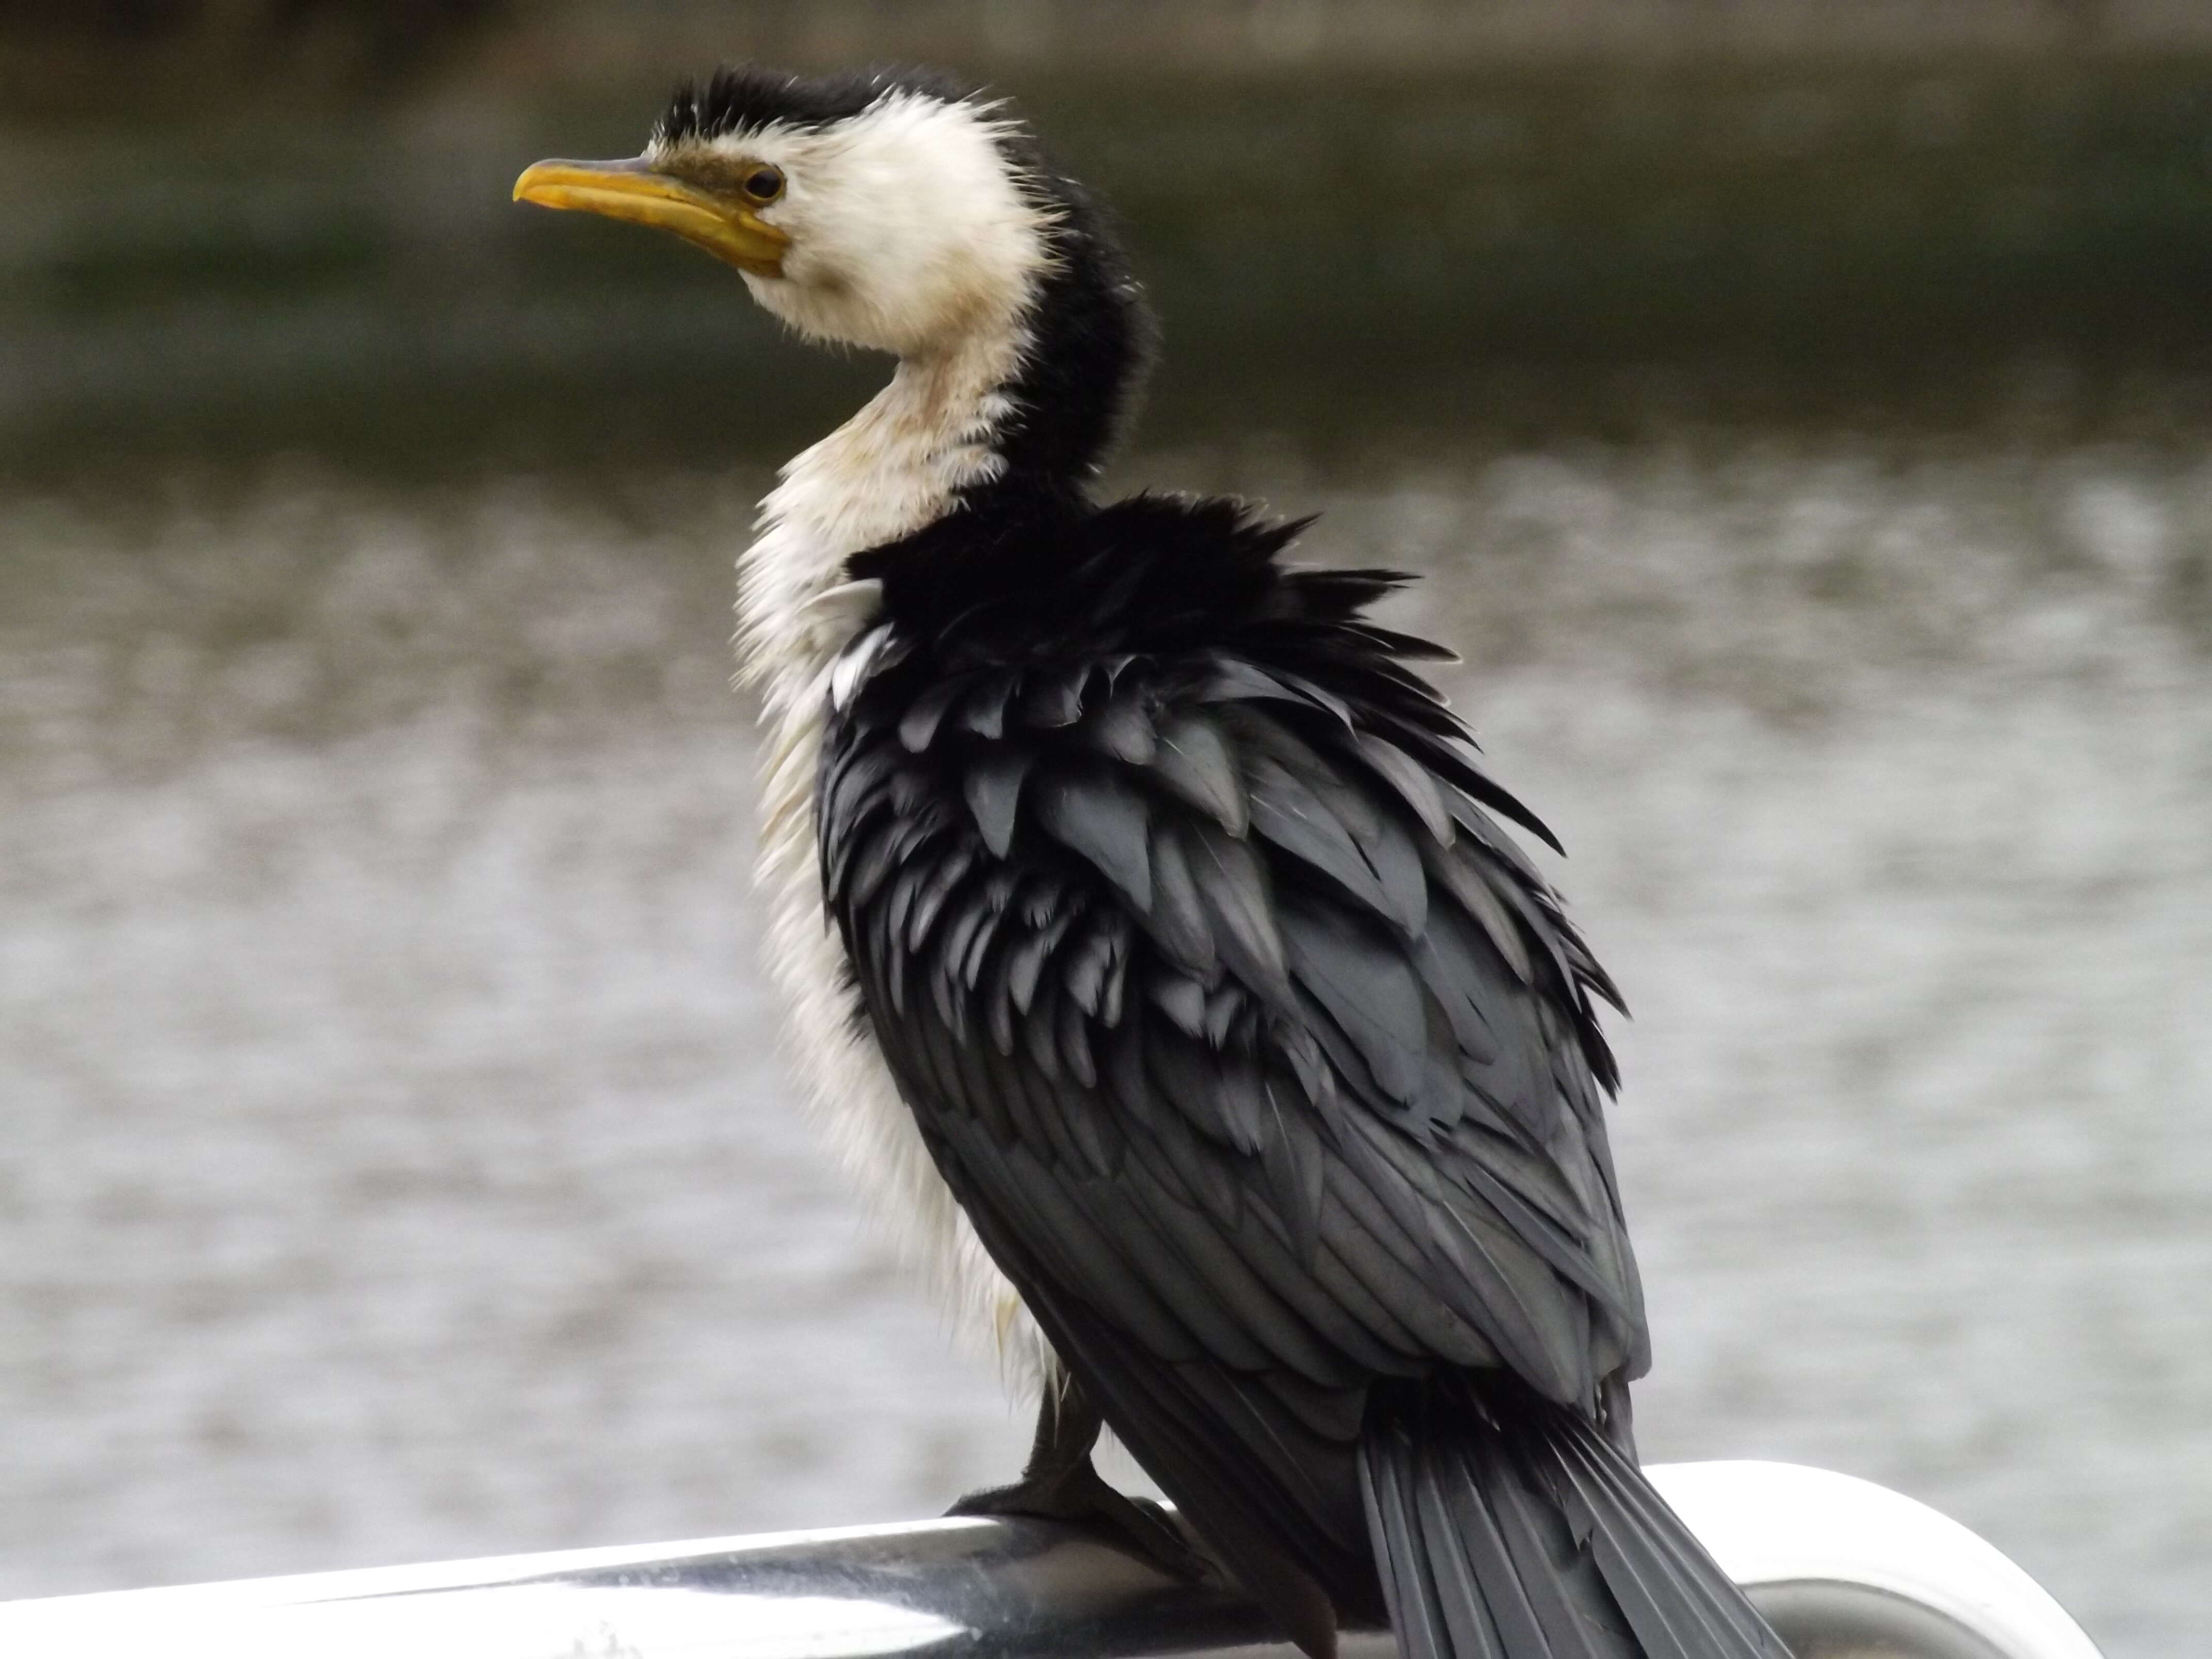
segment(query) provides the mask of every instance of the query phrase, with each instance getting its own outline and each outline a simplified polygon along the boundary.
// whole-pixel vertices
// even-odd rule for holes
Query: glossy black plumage
[[[849,648],[816,798],[825,891],[875,1034],[948,1183],[1059,1352],[1115,1429],[1237,1575],[1310,1650],[1326,1650],[1332,1618],[1395,1618],[1410,1659],[1587,1653],[1771,1654],[1780,1648],[1643,1483],[1626,1452],[1626,1383],[1646,1365],[1644,1319],[1601,1113],[1614,1071],[1591,1004],[1613,989],[1493,814],[1547,832],[1480,769],[1457,722],[1407,665],[1442,653],[1367,621],[1364,609],[1401,579],[1385,571],[1291,571],[1278,557],[1301,526],[1260,524],[1233,503],[1139,498],[1105,507],[1015,479],[852,568],[882,583],[881,619]],[[1498,1510],[1478,1540],[1449,1518],[1452,1504]]]

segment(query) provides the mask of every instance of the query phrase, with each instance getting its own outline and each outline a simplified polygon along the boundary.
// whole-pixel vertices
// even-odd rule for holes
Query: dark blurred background
[[[0,1596],[913,1516],[1013,1468],[1026,1430],[871,1236],[794,1108],[755,957],[750,710],[727,690],[730,566],[773,465],[854,406],[886,370],[779,340],[725,270],[670,240],[508,205],[514,174],[538,155],[634,152],[673,78],[744,56],[805,66],[922,58],[988,79],[1118,205],[1164,322],[1167,358],[1117,483],[1238,490],[1321,519],[1310,556],[1423,571],[1403,617],[1466,653],[1449,681],[1501,772],[1554,822],[1574,855],[1557,873],[1635,1006],[1617,1133],[1657,1325],[1658,1366],[1638,1412],[1648,1455],[1812,1461],[1894,1484],[1978,1528],[2052,1587],[2117,1659],[2198,1652],[2212,1543],[2212,10],[2194,0],[1269,0],[708,3],[707,0],[0,0]]]

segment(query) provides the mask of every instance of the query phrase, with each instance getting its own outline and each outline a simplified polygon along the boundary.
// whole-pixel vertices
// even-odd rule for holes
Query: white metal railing
[[[1220,1595],[1170,1583],[1130,1559],[1066,1528],[1030,1522],[951,1518],[918,1523],[602,1549],[0,1603],[0,1652],[13,1659],[142,1655],[168,1659],[881,1659],[927,1655],[963,1659],[1283,1659],[1251,1607]],[[2050,1595],[1992,1546],[1933,1510],[1882,1487],[1831,1472],[1767,1462],[1717,1462],[1654,1467],[1650,1477],[1734,1577],[1745,1585],[1801,1659],[2098,1659],[2096,1648]],[[1347,1637],[1345,1659],[1385,1659],[1386,1633]]]

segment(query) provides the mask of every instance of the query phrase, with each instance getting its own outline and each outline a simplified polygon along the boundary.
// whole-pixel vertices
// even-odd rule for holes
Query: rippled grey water
[[[924,1514],[1014,1465],[1024,1426],[871,1240],[793,1109],[752,949],[748,713],[726,690],[728,566],[760,478],[679,474],[574,489],[520,477],[404,489],[282,469],[257,478],[0,497],[0,1595]],[[1634,1004],[1618,1133],[1659,1340],[1640,1417],[1650,1455],[1796,1457],[1884,1480],[1951,1510],[2017,1555],[2126,1659],[2196,1651],[2212,1528],[2212,501],[2204,445],[1909,443],[1838,435],[1580,447],[1320,467],[1268,447],[1155,456],[1130,472],[1323,511],[1316,556],[1410,562],[1435,577],[1405,611],[1467,653],[1453,686],[1502,771],[1549,816],[1574,853],[1560,877]]]

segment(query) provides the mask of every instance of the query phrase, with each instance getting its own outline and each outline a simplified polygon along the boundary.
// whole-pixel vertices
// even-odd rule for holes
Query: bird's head
[[[817,80],[746,67],[719,72],[705,86],[680,88],[638,158],[611,161],[541,161],[517,179],[514,198],[552,208],[583,210],[668,230],[735,266],[763,307],[806,336],[908,356],[927,353],[976,331],[1006,326],[1029,305],[1054,256],[1053,231],[1062,212],[1042,170],[1030,164],[1019,131],[984,105],[929,74],[880,70]]]

